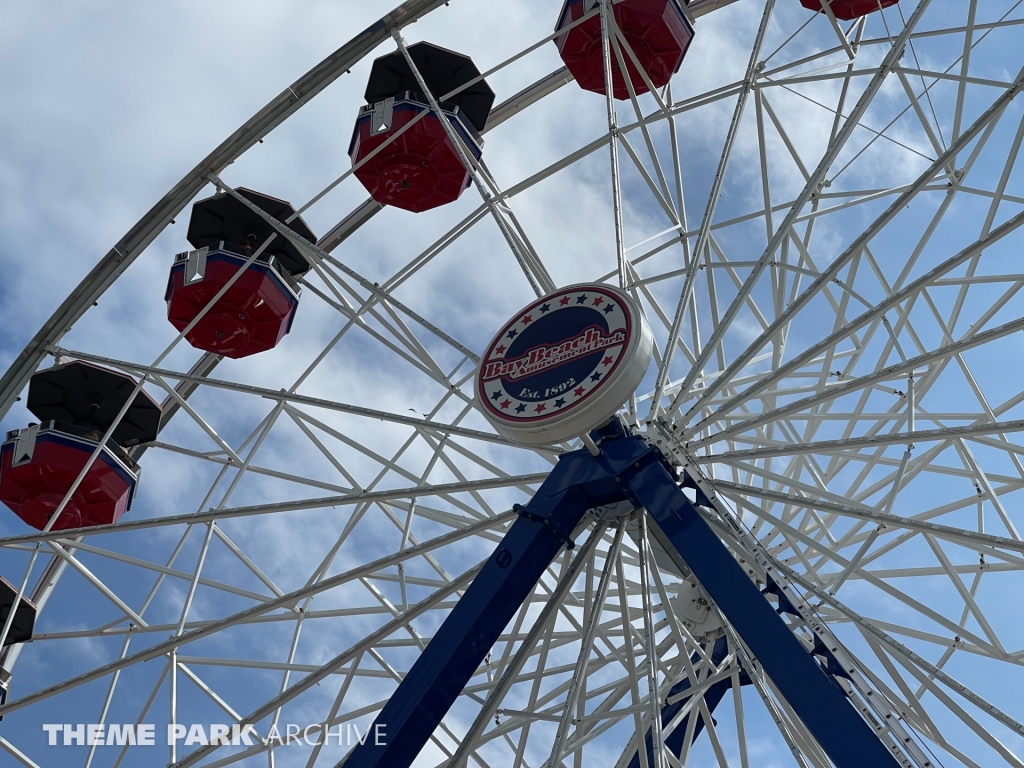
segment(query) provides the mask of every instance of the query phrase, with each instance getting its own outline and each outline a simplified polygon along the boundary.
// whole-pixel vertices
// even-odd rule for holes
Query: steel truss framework
[[[0,659],[14,675],[0,730],[0,750],[27,767],[47,762],[34,751],[41,721],[69,706],[83,722],[252,725],[252,744],[175,743],[165,756],[170,765],[336,765],[375,718],[401,729],[424,665],[450,653],[445,695],[401,759],[436,766],[572,766],[791,765],[1022,766],[1024,629],[1012,607],[1024,564],[1019,507],[1024,481],[1020,352],[1024,184],[1020,2],[903,3],[847,24],[779,0],[693,0],[698,40],[673,84],[566,123],[555,106],[575,92],[564,68],[529,83],[491,112],[484,163],[462,153],[475,183],[459,203],[423,220],[448,222],[375,274],[345,251],[392,221],[373,200],[355,206],[312,247],[296,241],[312,264],[295,333],[258,368],[189,353],[167,327],[135,361],[97,339],[96,301],[119,296],[135,262],[167,260],[153,240],[212,186],[232,192],[248,180],[230,166],[349,70],[388,50],[404,50],[408,25],[430,13],[487,13],[469,1],[409,0],[305,74],[199,164],[98,263],[0,380],[0,411],[11,429],[28,418],[16,401],[33,371],[64,355],[128,371],[165,402],[160,440],[134,452],[145,468],[141,500],[124,523],[86,530],[19,532],[1,539],[5,572],[43,608],[35,642],[5,650]],[[606,436],[597,458],[576,443],[525,451],[493,433],[475,411],[471,386],[490,301],[467,298],[456,317],[421,298],[486,248],[502,266],[478,277],[516,306],[570,281],[617,281],[640,302],[656,333],[650,376],[619,416],[633,436]],[[558,183],[593,198],[609,223],[600,256],[565,264],[536,212]],[[559,154],[518,178],[496,160],[537,117],[558,139]],[[575,505],[551,507],[549,489],[566,492],[572,462],[623,480],[629,492],[588,489]],[[692,75],[710,30],[744,51],[733,78]],[[534,571],[516,569],[519,593],[480,601],[504,550],[533,553]],[[503,62],[468,48],[488,77],[510,77],[552,43],[552,35],[524,42]],[[153,764],[152,747],[83,747],[85,765]],[[450,626],[482,603],[479,655],[454,653]],[[600,2],[606,72],[635,55]],[[312,192],[301,210],[313,217],[353,182],[351,169]],[[380,376],[372,391],[345,384],[348,365]],[[575,215],[559,224],[584,240],[598,215]],[[824,699],[802,698],[790,677],[802,668]],[[672,513],[686,517],[687,533],[673,532]],[[815,711],[830,696],[841,708]]]

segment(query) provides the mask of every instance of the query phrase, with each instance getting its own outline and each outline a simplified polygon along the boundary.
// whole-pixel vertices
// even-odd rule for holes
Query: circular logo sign
[[[584,284],[563,288],[528,305],[503,327],[486,349],[477,376],[477,396],[486,417],[497,430],[510,439],[525,445],[549,444],[574,437],[604,424],[633,392],[645,374],[652,352],[652,336],[644,319],[632,299],[626,293],[606,285]]]

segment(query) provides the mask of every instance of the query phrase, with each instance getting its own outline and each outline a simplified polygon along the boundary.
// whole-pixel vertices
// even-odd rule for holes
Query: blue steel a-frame
[[[507,625],[563,546],[572,546],[570,535],[591,508],[627,501],[649,514],[651,532],[680,567],[692,572],[795,713],[837,768],[898,768],[899,762],[848,700],[844,691],[808,652],[679,487],[673,469],[660,451],[638,435],[629,435],[617,421],[593,435],[600,445],[599,456],[583,450],[564,454],[528,504],[517,509],[520,515],[375,720],[387,735],[380,745],[369,740],[357,746],[337,768],[409,768]],[[676,713],[666,704],[661,717],[666,723]],[[723,686],[707,703],[716,705],[726,691]],[[645,744],[650,755],[650,733]]]

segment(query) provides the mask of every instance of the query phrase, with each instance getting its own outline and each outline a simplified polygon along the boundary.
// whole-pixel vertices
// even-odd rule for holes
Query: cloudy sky
[[[391,0],[280,2],[6,2],[0,8],[0,366],[5,368],[101,256],[179,179],[273,97],[391,7]],[[422,484],[545,471],[551,457],[473,441],[443,452],[425,438],[403,448],[409,429],[345,415],[310,411],[319,423],[276,412],[271,401],[213,390],[195,396],[196,411],[240,455],[267,418],[277,419],[255,462],[268,473],[212,489],[221,467],[207,455],[221,447],[193,420],[178,418],[161,438],[171,447],[148,453],[134,519],[348,492],[357,487],[404,488]],[[224,524],[203,571],[235,591],[199,588],[189,621],[218,617],[251,605],[252,595],[302,587],[322,561],[333,574],[396,550],[408,505],[395,504],[363,518],[326,509]],[[442,373],[427,370],[386,344],[402,334],[383,320],[369,324],[381,334],[347,333],[301,385],[307,395],[487,429],[445,382],[469,376],[473,363],[418,327],[415,338]],[[494,223],[486,218],[397,288],[394,295],[475,352],[533,294]],[[370,56],[221,174],[225,181],[302,204],[351,167],[346,152],[369,69]],[[601,279],[616,268],[606,147],[515,197],[512,206],[557,285]],[[162,298],[172,256],[186,248],[186,209],[61,343],[70,348],[148,365],[174,338]],[[484,161],[505,190],[601,136],[606,129],[605,101],[570,84],[486,136]],[[482,70],[492,67],[551,33],[557,2],[456,0],[403,32],[408,42],[427,40],[471,54]],[[928,137],[909,112],[903,88],[890,78],[864,122],[887,131],[883,141],[862,130],[836,165],[850,164],[832,191],[884,189],[910,182],[935,156]],[[775,202],[792,199],[829,141],[839,79],[772,94],[776,120],[794,137],[795,149],[770,126],[764,144]],[[333,254],[363,277],[383,283],[478,207],[479,197],[471,188],[454,204],[422,216],[386,209]],[[699,21],[697,38],[672,89],[677,102],[741,79],[763,4],[742,0]],[[313,278],[290,335],[274,353],[221,365],[217,376],[275,390],[291,387],[348,322],[312,293],[329,289]],[[157,571],[131,565],[124,557],[192,573],[203,549],[203,528],[146,531],[102,543],[123,558],[80,555],[135,610],[148,599]],[[734,101],[728,98],[684,113],[677,119],[690,231],[700,222]],[[294,662],[316,666],[380,624],[381,602],[352,585],[319,598],[317,608],[339,612],[305,634]],[[42,765],[82,764],[85,755],[47,751],[41,722],[94,722],[108,688],[103,680],[4,719],[0,737],[17,727],[30,735],[18,744]],[[16,697],[117,657],[123,636],[34,643],[18,662]],[[717,221],[756,212],[763,206],[758,134],[749,110],[735,150]],[[40,620],[41,632],[74,632],[114,622],[122,615],[73,573]],[[671,223],[621,149],[626,246],[663,244]],[[773,51],[802,29],[775,62],[793,61],[836,44],[824,18],[811,19],[795,0],[780,0],[764,48]],[[429,499],[434,511],[412,529],[420,541],[448,530],[443,515],[490,515],[525,497],[520,489],[497,489],[471,497]],[[209,657],[284,659],[294,628],[281,622],[250,636],[230,635],[188,652]],[[241,713],[278,692],[281,670],[237,673],[211,666],[201,672]],[[884,198],[816,223],[813,256],[825,263],[891,201]],[[488,79],[500,102],[562,65],[550,42]],[[919,268],[974,240],[985,210],[959,199]],[[895,280],[908,248],[936,207],[915,204],[877,247],[885,274]],[[132,722],[159,678],[156,661],[125,673],[107,721]],[[972,73],[998,83],[1013,79],[1021,63],[1008,54],[1020,34],[1001,30],[974,56]],[[670,313],[681,284],[678,244],[643,262],[651,294]],[[320,236],[367,197],[364,188],[350,178],[304,215]],[[766,217],[761,215],[720,233],[723,258],[748,263],[766,246]],[[758,765],[786,765],[785,746],[752,695],[747,732]],[[172,578],[158,590],[146,617],[152,625],[177,624],[189,580]],[[946,69],[957,57],[963,40],[938,37],[915,49],[921,69]],[[334,700],[336,681],[288,712],[297,721],[314,722]],[[955,86],[944,82],[932,91],[941,141],[948,142]],[[486,554],[489,539],[446,552],[444,568],[459,574]],[[181,703],[197,721],[218,723],[224,711],[191,688]],[[980,85],[967,91],[964,123],[978,116],[998,89]],[[436,589],[439,570],[418,562],[410,603]],[[792,331],[795,349],[817,337],[816,321],[835,321],[826,306]],[[349,710],[379,700],[380,673],[355,685]],[[883,40],[903,27],[897,11],[872,20],[865,35]],[[742,312],[727,339],[745,343],[761,332],[754,315]],[[3,550],[0,576],[20,580],[28,553]],[[963,13],[937,2],[925,28],[959,25]],[[1015,104],[991,144],[1010,146],[1021,110]],[[179,343],[163,366],[186,370],[198,353]],[[982,155],[977,186],[990,188],[1003,165]],[[30,416],[19,403],[0,422],[4,430],[23,426]],[[663,162],[669,150],[664,120],[650,130]],[[30,531],[12,515],[1,515],[0,536]],[[885,46],[864,47],[858,67],[875,67]],[[874,277],[859,275],[858,289],[871,300],[881,294]],[[992,0],[980,21],[993,21],[1015,6]],[[733,739],[725,750],[735,760],[734,716],[723,714],[721,731]],[[355,532],[338,554],[330,549],[350,521]],[[167,718],[166,682],[150,718]],[[454,713],[453,722],[464,729],[474,717],[472,706]],[[705,742],[691,764],[718,764]],[[1019,168],[1008,181],[1008,193],[1024,195]],[[117,750],[97,751],[94,765],[111,765]],[[345,470],[307,438],[314,430]],[[899,605],[873,604],[896,622]],[[712,316],[705,301],[699,319],[706,334]],[[1009,251],[998,254],[1005,271],[1016,271]],[[620,123],[635,119],[628,104],[619,106]],[[641,155],[645,140],[634,130],[629,139]],[[144,753],[123,764],[154,765]],[[402,646],[398,668],[416,649]],[[340,619],[354,604],[366,612]],[[281,472],[309,481],[296,487]]]

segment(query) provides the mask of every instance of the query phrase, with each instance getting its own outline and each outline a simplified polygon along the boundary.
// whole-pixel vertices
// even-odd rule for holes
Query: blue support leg
[[[742,569],[676,484],[660,452],[640,438],[611,430],[600,435],[602,452],[597,458],[582,450],[564,455],[521,514],[378,716],[372,732],[383,734],[382,744],[367,738],[337,768],[408,768],[550,563],[564,545],[572,546],[569,536],[590,508],[626,500],[647,508],[655,524],[651,529],[672,556],[692,570],[812,734],[838,768],[898,768],[898,764],[831,679],[827,676],[747,577]]]
[[[520,515],[375,720],[375,726],[381,725],[385,743],[377,746],[372,738],[357,746],[342,764],[347,768],[406,768],[412,763],[500,635],[563,546],[572,545],[569,536],[591,507],[622,500],[626,495],[608,468],[585,451],[564,454],[528,505],[519,510]],[[638,459],[651,460],[646,444],[622,440],[614,464],[631,467]]]
[[[675,756],[680,757],[690,717],[697,716],[693,737],[695,741],[705,727],[704,718],[691,712],[687,714],[665,740],[665,745]],[[732,686],[732,679],[725,679],[711,685],[703,694],[703,700],[712,715],[718,705]],[[661,712],[662,728],[666,728],[686,704],[688,699],[682,699],[674,703],[664,705]],[[725,637],[720,637],[711,648],[711,660],[716,665],[720,664],[728,653],[728,644]],[[691,679],[688,677],[675,684],[666,698],[670,699],[692,687]],[[648,757],[647,766],[653,765],[652,733],[649,728],[644,739]],[[639,750],[634,754],[627,768],[641,768]],[[696,652],[691,658],[691,664],[695,666],[702,660]],[[744,671],[741,675],[741,685],[750,683]]]
[[[660,464],[650,464],[629,477],[628,483],[636,501],[647,509],[653,521],[652,533],[679,564],[690,569],[771,679],[797,715],[837,768],[898,768],[899,763],[847,699],[841,688],[824,672],[787,625],[769,604],[719,538],[678,486],[666,467]]]

